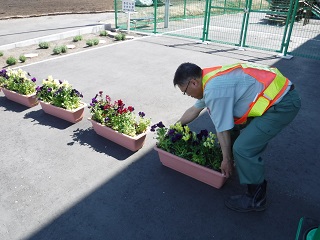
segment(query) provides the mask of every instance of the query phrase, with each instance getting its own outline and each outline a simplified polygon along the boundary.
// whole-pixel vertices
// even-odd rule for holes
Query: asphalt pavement
[[[182,62],[193,62],[203,67],[241,62],[250,62],[277,67],[294,83],[302,98],[302,108],[295,120],[270,143],[264,156],[268,186],[268,210],[256,213],[236,213],[224,207],[224,199],[233,194],[243,193],[245,186],[240,186],[235,173],[221,189],[216,189],[161,165],[157,153],[153,148],[156,142],[152,133],[148,133],[144,147],[136,152],[129,151],[95,134],[88,119],[90,114],[87,108],[83,120],[74,125],[44,113],[40,106],[28,108],[10,101],[0,91],[0,187],[0,239],[9,240],[27,239],[110,240],[154,239],[227,240],[294,240],[300,218],[304,216],[320,220],[320,180],[319,111],[318,80],[320,75],[319,60],[296,57],[287,60],[276,57],[274,53],[250,50],[240,51],[228,46],[213,44],[202,44],[192,40],[159,35],[152,35],[120,43],[96,48],[91,50],[21,67],[37,79],[38,84],[50,74],[55,78],[66,80],[83,93],[85,102],[89,103],[98,91],[103,91],[115,99],[119,99],[145,113],[155,123],[161,121],[166,125],[174,123],[195,100],[182,95],[178,88],[173,87],[173,73]],[[96,24],[112,19],[109,12],[105,14],[52,16],[27,19],[15,19],[0,21],[0,46],[11,43]],[[190,125],[192,130],[206,129],[214,131],[214,127],[207,113],[203,114]]]

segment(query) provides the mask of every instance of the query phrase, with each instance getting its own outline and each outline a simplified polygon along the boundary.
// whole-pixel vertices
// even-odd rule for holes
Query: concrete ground
[[[239,51],[229,46],[200,44],[191,40],[159,36],[146,37],[113,45],[96,48],[92,50],[22,67],[37,79],[38,84],[49,75],[66,80],[83,93],[85,102],[89,103],[98,91],[102,90],[114,99],[121,99],[126,103],[132,105],[139,111],[144,111],[155,123],[161,120],[167,125],[176,121],[186,109],[193,104],[194,100],[182,95],[178,89],[173,87],[172,81],[175,70],[183,62],[193,62],[203,67],[240,62],[251,62],[278,67],[294,83],[302,98],[302,108],[296,119],[271,142],[264,156],[268,186],[268,197],[269,207],[265,212],[240,214],[229,210],[224,206],[224,199],[233,194],[243,193],[244,187],[239,185],[236,174],[219,190],[162,166],[154,149],[155,141],[152,133],[148,133],[145,146],[137,152],[131,152],[95,134],[87,118],[91,116],[86,108],[84,120],[74,125],[44,113],[40,106],[27,108],[8,100],[0,92],[0,164],[0,239],[10,240],[23,239],[77,239],[111,240],[142,239],[173,239],[264,240],[291,240],[295,238],[299,219],[304,216],[320,220],[320,201],[319,184],[320,154],[318,117],[320,116],[318,90],[318,79],[320,74],[319,61],[296,57],[290,60],[279,59],[269,52]],[[23,19],[19,28],[15,19],[0,23],[1,45],[41,35],[53,30],[60,31],[105,20],[105,15],[92,15],[80,20],[77,14],[62,17],[39,18],[41,25],[34,24],[34,19]],[[214,127],[206,112],[190,125],[193,130],[208,129],[214,131]]]

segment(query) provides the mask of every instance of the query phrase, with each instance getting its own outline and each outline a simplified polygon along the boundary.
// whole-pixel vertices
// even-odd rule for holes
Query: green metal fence
[[[130,14],[131,20],[130,29],[143,32],[161,34],[165,33],[180,36],[201,39],[202,37],[202,29],[204,22],[206,0],[171,0],[168,7],[169,22],[166,22],[166,5],[162,2],[155,0],[153,6],[147,7],[136,7],[136,12]],[[117,28],[123,29],[127,29],[127,14],[120,11],[117,9],[121,9],[121,0],[115,0],[116,19],[115,20]]]
[[[297,10],[296,20],[292,26],[291,32],[289,37],[287,49],[288,54],[316,59],[320,59],[320,5],[320,1],[313,1],[309,1],[299,2],[298,11]]]
[[[232,33],[238,40],[235,44],[241,47],[247,47],[273,51],[282,52],[285,45],[286,37],[292,11],[285,11],[285,9],[281,7],[284,3],[279,1],[277,4],[276,18],[273,11],[269,11],[272,8],[270,3],[266,1],[254,2],[251,0],[245,0],[241,3],[240,8],[223,8],[228,11],[237,11],[233,14],[228,14],[215,19],[215,23],[210,23],[209,29],[223,24],[225,27],[226,34],[222,34],[218,40],[224,39]],[[217,41],[215,30],[211,37],[208,32],[208,40]],[[287,1],[288,9],[292,9],[293,3],[294,0]],[[213,9],[217,8],[214,2],[210,8]],[[236,23],[238,27],[234,27]],[[210,14],[212,11],[209,11],[209,16]],[[229,18],[231,21],[227,22]],[[239,31],[235,31],[236,28]]]
[[[136,6],[136,12],[131,13],[130,30],[159,34],[164,34],[196,39],[198,40],[216,42],[234,46],[259,49],[281,53],[285,56],[289,55],[320,59],[320,0],[173,0],[165,2],[154,0],[153,5],[149,7],[142,7]],[[127,29],[127,14],[120,11],[121,9],[121,0],[115,0],[115,19],[116,27],[122,29]]]

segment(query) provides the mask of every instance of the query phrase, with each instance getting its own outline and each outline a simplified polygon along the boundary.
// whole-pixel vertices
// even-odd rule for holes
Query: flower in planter
[[[3,86],[6,81],[8,77],[6,74],[7,70],[6,69],[2,69],[0,72],[0,88]]]
[[[36,78],[31,78],[30,80],[30,74],[20,69],[14,70],[13,70],[9,68],[7,69],[2,69],[0,72],[0,86],[1,86],[9,90],[25,95],[30,95],[36,92]]]
[[[80,107],[82,103],[81,101],[83,96],[80,92],[72,87],[67,81],[63,81],[55,79],[54,80],[52,76],[48,76],[48,78],[43,80],[42,86],[37,86],[36,91],[36,95],[39,100],[54,105],[54,106],[70,110],[76,109]]]
[[[91,119],[101,124],[119,132],[133,137],[142,133],[145,132],[151,123],[151,119],[145,117],[145,113],[139,112],[137,116],[134,112],[134,107],[132,106],[125,107],[124,102],[120,99],[116,101],[112,102],[109,95],[103,96],[103,92],[101,90],[92,100],[89,106],[90,111],[91,115]]]
[[[206,130],[202,130],[198,133],[191,131],[188,126],[183,126],[179,123],[172,125],[168,128],[161,122],[151,126],[151,131],[155,132],[156,136],[155,138],[157,141],[157,147],[175,155],[185,159],[201,165],[215,170],[220,171],[220,168],[222,160],[222,152],[220,146],[218,142],[215,134]]]

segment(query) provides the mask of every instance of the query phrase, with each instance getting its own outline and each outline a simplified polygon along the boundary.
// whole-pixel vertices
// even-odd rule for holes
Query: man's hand
[[[226,176],[226,177],[230,177],[232,173],[233,167],[232,153],[231,146],[231,139],[230,130],[226,130],[228,131],[218,132],[217,131],[217,136],[222,150],[223,160],[221,164],[221,170],[222,174]]]
[[[182,125],[186,125],[191,122],[198,117],[200,113],[203,109],[204,108],[197,108],[193,106],[189,108],[184,112],[184,114],[182,116],[177,122],[181,122]]]
[[[221,164],[221,170],[222,174],[226,176],[228,178],[232,175],[233,167],[233,163],[232,163],[233,161],[228,160],[224,159]]]

